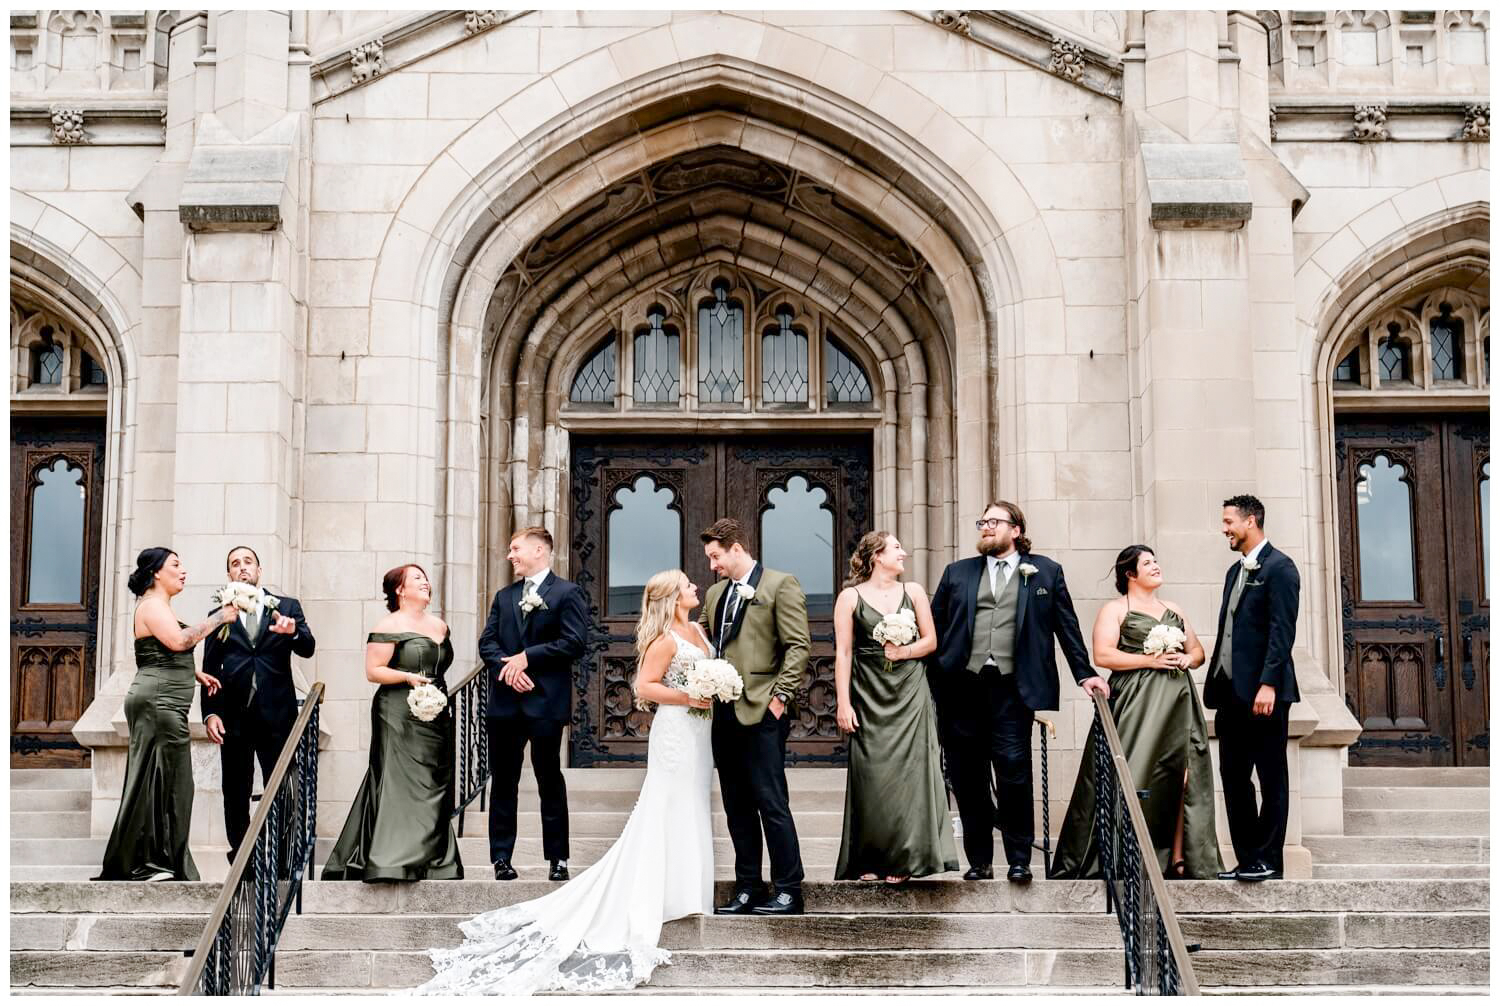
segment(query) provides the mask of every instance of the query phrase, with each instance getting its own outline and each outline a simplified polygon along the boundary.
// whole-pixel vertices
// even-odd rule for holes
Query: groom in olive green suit
[[[810,650],[805,594],[795,576],[765,568],[745,551],[743,528],[737,520],[727,518],[717,521],[700,535],[711,568],[722,577],[708,590],[699,620],[720,656],[739,670],[744,690],[739,701],[714,704],[712,746],[735,855],[736,892],[728,904],[716,908],[716,914],[794,915],[803,913],[801,883],[804,876],[784,771],[785,748],[791,725],[789,706],[804,674]],[[761,877],[762,829],[769,852],[774,893],[768,900]]]

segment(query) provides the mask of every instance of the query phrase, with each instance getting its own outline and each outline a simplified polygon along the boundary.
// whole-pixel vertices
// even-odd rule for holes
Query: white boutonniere
[[[537,610],[547,610],[547,605],[538,592],[528,584],[528,588],[524,590],[519,605],[523,615],[529,615]]]
[[[735,588],[737,595],[742,602],[752,602],[756,595],[756,588],[747,583],[738,583]]]
[[[1244,568],[1247,573],[1252,573],[1256,571],[1260,568],[1260,564],[1255,558],[1246,557],[1241,561]]]
[[[1018,571],[1023,578],[1023,582],[1027,581],[1030,577],[1038,572],[1038,568],[1032,564],[1028,563],[1021,563],[1018,567]]]

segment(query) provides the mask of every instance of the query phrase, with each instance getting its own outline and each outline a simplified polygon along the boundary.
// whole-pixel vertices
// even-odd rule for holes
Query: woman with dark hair
[[[136,673],[125,698],[124,709],[129,731],[129,749],[122,797],[97,880],[150,881],[200,879],[188,847],[194,790],[188,721],[196,680],[211,695],[219,689],[219,680],[196,669],[192,651],[197,642],[238,615],[229,605],[191,629],[175,618],[170,599],[183,590],[188,576],[175,552],[159,547],[142,550],[127,584],[139,599],[133,620]]]
[[[1189,670],[1204,663],[1204,649],[1179,606],[1156,597],[1164,578],[1154,552],[1145,545],[1130,545],[1119,554],[1114,567],[1115,585],[1121,597],[1102,606],[1093,629],[1093,663],[1110,671],[1110,706],[1136,789],[1147,792],[1140,802],[1164,876],[1174,879],[1212,879],[1223,869],[1216,836],[1213,774],[1204,715]],[[1085,748],[1053,863],[1052,878],[1084,879],[1099,876],[1100,868],[1094,826],[1096,791],[1092,734]]]
[[[407,563],[388,572],[382,581],[389,615],[381,619],[367,638],[366,679],[379,685],[372,702],[369,766],[342,830],[326,862],[321,879],[377,881],[463,879],[463,870],[451,821],[453,810],[454,731],[451,714],[445,706],[432,720],[419,719],[407,702],[414,688],[430,684],[445,691],[443,675],[454,659],[447,624],[428,612],[432,587],[422,567]]]
[[[837,722],[850,743],[842,839],[835,878],[902,884],[907,879],[958,869],[958,858],[941,770],[935,712],[926,676],[925,657],[936,648],[936,635],[926,593],[919,583],[901,581],[907,554],[895,536],[880,530],[863,535],[849,561],[850,574],[835,604]]]

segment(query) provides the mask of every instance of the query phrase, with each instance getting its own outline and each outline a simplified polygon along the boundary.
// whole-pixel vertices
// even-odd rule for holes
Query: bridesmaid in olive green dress
[[[160,547],[142,550],[128,582],[132,592],[141,599],[134,613],[134,642],[137,671],[123,703],[129,731],[128,758],[121,802],[104,855],[101,873],[95,881],[195,881],[200,879],[188,847],[194,790],[188,717],[197,681],[212,695],[219,689],[218,680],[196,669],[192,651],[198,641],[236,617],[235,609],[227,606],[192,629],[176,620],[169,601],[184,588],[187,574],[175,552]]]
[[[849,753],[843,832],[835,879],[876,880],[883,876],[888,884],[960,868],[940,763],[934,706],[923,658],[936,648],[936,635],[927,597],[921,584],[901,582],[907,554],[893,534],[873,531],[863,536],[850,560],[850,576],[835,605],[837,718],[840,729],[848,735]],[[918,627],[918,637],[905,646],[878,642],[873,634],[885,615],[910,611]]]
[[[446,708],[432,721],[418,720],[407,704],[412,687],[430,683],[444,689],[443,675],[454,660],[446,623],[427,612],[432,586],[421,567],[409,563],[385,574],[384,587],[390,615],[382,619],[369,635],[366,653],[366,677],[380,686],[372,702],[369,767],[342,830],[324,866],[322,880],[402,881],[463,879],[463,871],[452,823],[453,805],[454,728],[451,713]]]
[[[1141,806],[1163,874],[1170,879],[1213,879],[1223,868],[1216,834],[1213,774],[1204,715],[1189,671],[1205,662],[1204,649],[1180,608],[1155,596],[1164,579],[1154,553],[1144,545],[1133,545],[1120,552],[1115,565],[1116,586],[1122,597],[1103,606],[1096,620],[1093,635],[1094,664],[1110,670],[1111,709],[1136,789],[1149,791]],[[1094,827],[1096,791],[1092,734],[1084,754],[1053,862],[1052,878],[1097,878],[1100,866]],[[1183,631],[1186,641],[1182,651],[1148,656],[1143,648],[1150,631],[1163,624]]]

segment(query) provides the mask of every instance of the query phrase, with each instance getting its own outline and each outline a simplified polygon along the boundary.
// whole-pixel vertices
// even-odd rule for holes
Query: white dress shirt
[[[987,568],[992,594],[997,597],[1013,575],[1019,562],[1019,552],[1014,550],[1004,557],[987,556]],[[998,579],[1001,566],[1005,569],[1004,581]]]

